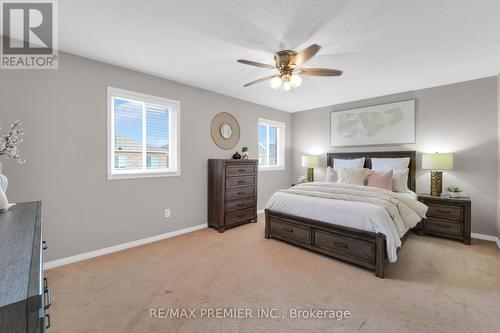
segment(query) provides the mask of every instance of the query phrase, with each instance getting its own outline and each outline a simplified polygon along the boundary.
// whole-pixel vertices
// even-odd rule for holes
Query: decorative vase
[[[6,196],[6,192],[8,184],[8,180],[6,176],[2,174],[2,163],[0,163],[0,210],[6,209],[8,206],[8,201]]]
[[[0,164],[0,190],[1,190],[5,193],[6,193],[8,185],[8,180],[6,176],[2,174],[2,172],[3,166],[1,162]]]
[[[234,159],[241,159],[241,155],[237,152],[231,157]]]

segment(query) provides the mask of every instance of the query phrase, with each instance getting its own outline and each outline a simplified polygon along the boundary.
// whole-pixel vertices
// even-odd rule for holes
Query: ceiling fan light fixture
[[[283,81],[283,86],[282,84],[283,90],[284,91],[290,91],[292,87],[292,85],[289,79],[288,78],[284,78]]]
[[[273,89],[279,89],[281,87],[282,83],[282,81],[280,77],[277,76],[273,78],[269,81],[269,86]]]
[[[302,78],[299,75],[295,74],[290,77],[290,81],[289,79],[292,88],[296,88],[300,86],[302,82]]]

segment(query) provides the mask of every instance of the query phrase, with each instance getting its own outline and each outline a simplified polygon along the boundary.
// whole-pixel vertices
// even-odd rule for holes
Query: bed
[[[309,196],[300,197],[292,194],[280,193],[272,197],[273,205],[265,210],[265,237],[280,240],[373,270],[378,278],[383,278],[385,263],[389,257],[394,262],[395,253],[402,245],[411,229],[401,230],[396,234],[381,223],[377,222],[381,227],[367,228],[366,218],[370,218],[378,212],[372,204],[361,202],[352,202],[348,200],[333,200]],[[327,165],[333,167],[334,159],[355,159],[365,157],[365,168],[371,168],[371,158],[394,158],[409,157],[410,161],[408,167],[408,188],[414,192],[407,193],[408,199],[398,198],[407,202],[417,196],[414,194],[416,182],[416,157],[415,151],[390,151],[380,152],[327,153]],[[325,188],[329,191],[326,184],[318,183],[311,185],[304,185],[303,188]],[[335,209],[326,205],[336,204]],[[352,216],[358,217],[359,221],[353,220]],[[374,209],[372,213],[369,209]]]

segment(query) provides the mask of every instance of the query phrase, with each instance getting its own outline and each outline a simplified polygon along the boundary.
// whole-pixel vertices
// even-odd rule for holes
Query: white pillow
[[[365,160],[364,156],[363,158],[353,159],[338,159],[334,158],[334,168],[335,170],[344,169],[360,169],[364,168]]]
[[[365,185],[367,174],[368,169],[361,169],[357,168],[355,169],[350,169],[344,168],[337,171],[338,177],[337,183],[344,184]]]
[[[410,169],[406,168],[405,169],[393,170],[393,173],[392,188],[394,192],[406,192],[410,191],[408,187],[408,180],[409,170]]]
[[[404,169],[409,167],[410,159],[409,157],[405,157],[403,158],[372,158],[371,161],[371,165],[372,165],[371,169],[377,171],[382,171],[397,170]]]

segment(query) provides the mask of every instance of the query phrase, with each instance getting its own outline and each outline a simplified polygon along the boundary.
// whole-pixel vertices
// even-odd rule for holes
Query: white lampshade
[[[300,86],[302,82],[302,78],[299,75],[295,74],[290,77],[290,81],[292,88],[296,88]]]
[[[311,155],[303,155],[301,158],[302,163],[302,167],[311,168],[318,167],[319,165],[319,159],[317,156]]]
[[[453,154],[449,153],[436,153],[432,154],[422,154],[422,169],[439,170],[444,170],[453,169]]]
[[[270,88],[271,87],[273,89],[279,89],[281,87],[282,83],[281,77],[277,76],[273,78],[269,81]]]
[[[283,81],[282,86],[283,91],[290,91],[292,87],[292,86],[289,79],[285,78]]]

